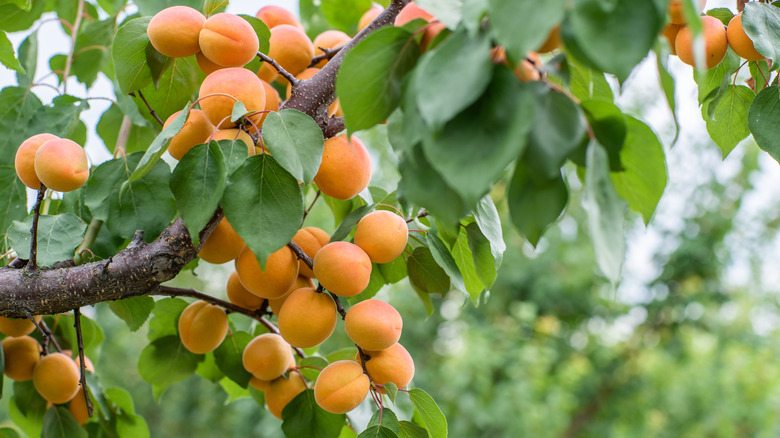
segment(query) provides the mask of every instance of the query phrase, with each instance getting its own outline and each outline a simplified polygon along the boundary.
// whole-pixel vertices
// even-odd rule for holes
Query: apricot
[[[262,307],[264,299],[253,294],[244,288],[239,279],[237,272],[233,271],[229,276],[226,288],[227,296],[230,302],[238,306],[251,310],[256,310]]]
[[[271,254],[266,261],[265,271],[261,268],[253,252],[246,246],[235,261],[235,266],[241,283],[247,290],[256,295],[270,300],[280,298],[288,292],[298,276],[298,261],[292,250],[286,245]]]
[[[196,109],[191,109],[181,130],[169,140],[168,151],[171,156],[177,160],[181,160],[186,153],[196,145],[206,143],[209,137],[215,128],[203,111]],[[177,111],[170,116],[164,123],[164,128],[171,124],[182,111]]]
[[[303,27],[293,13],[279,6],[271,5],[262,7],[256,14],[256,17],[265,23],[270,30],[277,26],[283,24],[291,25],[298,28],[303,29]]]
[[[35,171],[34,162],[36,153],[42,144],[50,140],[58,139],[60,138],[52,134],[42,133],[33,136],[24,141],[19,147],[15,156],[15,169],[17,174],[20,179],[26,186],[36,190],[40,189],[40,181]]]
[[[300,28],[287,24],[281,24],[271,29],[271,35],[269,41],[269,47],[268,56],[276,61],[285,70],[293,75],[297,75],[307,68],[311,61],[314,55],[314,46],[310,39]],[[269,83],[276,79],[278,74],[274,68],[267,63],[264,63],[258,72],[258,76]]]
[[[756,50],[752,41],[746,34],[741,23],[742,14],[741,12],[731,19],[727,27],[727,37],[728,43],[737,55],[749,61],[759,61],[766,58]]]
[[[313,44],[315,49],[314,56],[317,56],[325,53],[323,49],[333,49],[342,46],[350,41],[351,37],[342,31],[336,30],[327,30],[314,37]],[[327,59],[323,59],[314,66],[321,69],[328,61]]]
[[[306,227],[298,230],[292,240],[297,245],[301,248],[306,255],[313,259],[313,258],[319,250],[321,248],[329,242],[330,236],[322,229],[315,227]],[[314,277],[313,271],[301,260],[299,260],[299,274],[310,278]]]
[[[83,426],[89,420],[89,416],[85,398],[82,392],[80,390],[75,397],[70,401],[69,406],[69,410],[78,423]]]
[[[72,399],[78,392],[80,388],[80,370],[74,361],[66,355],[61,353],[52,353],[39,360],[34,369],[32,378],[34,386],[40,395],[49,402],[56,404],[62,404]]]
[[[433,15],[421,8],[413,1],[411,1],[399,12],[395,19],[394,24],[396,27],[400,27],[416,19],[422,19],[428,21],[434,18]]]
[[[259,49],[259,40],[252,26],[245,20],[237,15],[226,13],[217,13],[206,20],[199,35],[200,50],[206,58],[218,65],[226,67],[241,67],[254,59]]]
[[[413,359],[406,349],[399,342],[386,349],[378,351],[363,351],[371,358],[365,362],[367,372],[375,383],[383,385],[388,382],[392,382],[399,388],[403,388],[407,386],[413,378],[415,370]],[[356,357],[356,361],[360,362],[359,352]]]
[[[183,345],[191,352],[197,354],[204,354],[214,350],[221,344],[227,334],[228,326],[227,316],[221,308],[203,301],[196,301],[187,306],[180,316],[178,324],[179,335]]]
[[[293,285],[286,294],[279,298],[269,300],[269,306],[271,307],[272,311],[278,318],[279,313],[280,315],[281,308],[288,297],[295,291],[301,288],[315,288],[313,281],[309,278],[301,275],[299,275],[296,279]]]
[[[254,338],[245,348],[242,355],[242,362],[245,369],[254,376],[259,379],[269,381],[273,380],[281,376],[289,368],[291,361],[294,362],[294,359],[291,347],[280,335],[273,333],[264,333]]]
[[[43,143],[36,152],[34,164],[36,173],[41,182],[47,187],[60,192],[68,192],[80,188],[89,179],[89,166],[88,159],[83,147],[68,139],[52,139]]]
[[[263,111],[273,112],[277,112],[281,103],[281,98],[277,90],[269,83],[261,79],[266,95],[266,103]],[[250,117],[250,118],[258,128],[262,126],[269,113],[265,112]],[[255,127],[250,125],[249,131],[253,134],[256,133]]]
[[[551,31],[544,43],[535,51],[538,53],[547,53],[558,48],[562,46],[562,41],[560,35],[560,27],[556,25]]]
[[[348,297],[357,295],[365,289],[369,282],[372,268],[371,261],[368,255],[358,246],[349,242],[337,241],[323,246],[314,258],[313,271],[320,284],[326,289],[338,295]]]
[[[16,319],[12,318],[0,317],[0,333],[12,337],[17,337],[26,335],[32,332],[35,328],[35,324],[27,318]],[[35,321],[41,321],[41,316],[35,316]]]
[[[322,160],[314,181],[323,193],[334,198],[345,200],[355,196],[368,186],[371,178],[372,166],[368,151],[361,141],[354,136],[349,142],[345,133],[344,134],[325,140]]]
[[[158,12],[151,20],[148,25],[147,34],[152,45],[156,50],[164,55],[172,57],[184,57],[193,55],[200,51],[199,36],[207,17],[195,9],[185,6],[173,6]]]
[[[684,16],[682,4],[680,0],[671,0],[668,5],[667,11],[669,18],[670,23],[680,25],[686,24],[685,16]]]
[[[402,253],[406,246],[408,238],[408,228],[404,218],[392,212],[385,210],[376,210],[361,218],[356,227],[354,239],[354,243],[366,252],[373,263],[387,263],[393,261]]]
[[[377,351],[387,349],[400,339],[403,323],[400,313],[391,305],[380,300],[370,299],[355,304],[347,311],[345,319],[345,331],[355,344],[364,350]]]
[[[210,263],[217,264],[222,264],[228,262],[237,258],[245,246],[244,242],[238,234],[232,227],[226,218],[223,218],[204,242],[198,254],[200,258]]]
[[[210,74],[204,79],[199,91],[200,107],[212,124],[220,128],[229,128],[234,127],[236,123],[229,121],[236,100],[243,102],[248,111],[259,111],[264,109],[266,101],[265,90],[261,80],[249,70],[238,67],[231,67],[218,70]]]
[[[303,348],[309,348],[320,344],[329,338],[335,329],[337,321],[337,313],[336,306],[331,296],[325,293],[318,293],[312,288],[303,288],[295,291],[287,298],[282,307],[278,316],[279,333],[292,346]]]
[[[223,129],[219,130],[212,136],[212,140],[219,140],[242,141],[246,145],[250,156],[255,154],[255,143],[251,136],[244,130],[236,128],[229,129]]]
[[[263,380],[253,376],[250,379],[249,384],[256,389],[260,391],[266,391],[270,385],[271,381]]]
[[[206,75],[210,74],[217,70],[227,68],[217,64],[208,59],[202,52],[198,52],[195,56],[198,65],[202,72]]]
[[[543,65],[537,52],[528,52],[525,58],[518,62],[514,70],[516,76],[521,82],[537,81],[541,79],[541,75],[539,68]]]
[[[429,24],[424,28],[423,34],[420,41],[420,48],[423,53],[429,48],[431,43],[446,27],[443,23],[437,21]]]
[[[380,6],[376,4],[372,4],[371,8],[366,11],[361,17],[358,23],[357,30],[360,31],[370,24],[377,17],[382,13],[384,9]]]
[[[669,45],[671,55],[676,55],[676,48],[675,43],[677,35],[684,25],[680,25],[671,23],[666,25],[662,31],[662,35],[666,38]]]
[[[709,16],[700,17],[703,27],[702,36],[705,42],[705,49],[706,69],[712,68],[721,62],[725,56],[728,48],[727,36],[725,27],[719,19]],[[675,43],[677,55],[682,62],[695,67],[695,59],[693,49],[693,35],[688,25],[678,32]]]
[[[285,406],[299,394],[307,389],[306,383],[299,373],[293,371],[288,378],[282,377],[276,379],[271,382],[265,392],[265,400],[269,411],[278,418],[282,420],[282,412]]]
[[[2,349],[5,360],[4,374],[14,381],[26,381],[32,379],[33,375],[33,371],[40,358],[41,347],[37,340],[28,336],[21,336],[19,337],[11,337],[5,338],[2,342]]]
[[[344,414],[356,408],[365,398],[368,394],[370,383],[368,376],[364,373],[361,365],[355,361],[347,360],[340,360],[327,365],[318,376],[314,386],[314,394],[316,403],[325,410],[334,414]]]

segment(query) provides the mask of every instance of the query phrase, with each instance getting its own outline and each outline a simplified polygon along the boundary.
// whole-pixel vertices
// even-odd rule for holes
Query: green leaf
[[[88,357],[97,353],[97,349],[105,338],[102,328],[92,319],[82,314],[81,319],[82,336],[85,353]],[[78,346],[77,334],[75,328],[75,319],[73,315],[60,315],[57,321],[52,318],[49,322],[50,326],[57,324],[57,329],[59,333],[71,347],[74,350],[73,346]]]
[[[432,232],[428,232],[426,235],[426,243],[435,261],[448,275],[454,287],[464,292],[468,292],[463,276],[459,269],[453,256],[438,236]]]
[[[780,59],[780,9],[768,4],[750,3],[752,4],[746,4],[742,16],[742,25],[745,32],[750,39],[754,44],[755,49],[760,53],[768,58],[775,60]]]
[[[496,269],[492,255],[489,248],[489,244],[486,239],[476,240],[470,239],[465,229],[461,227],[459,233],[458,238],[452,248],[452,256],[455,261],[458,268],[462,275],[465,286],[465,290],[471,299],[474,306],[478,306],[481,294],[495,281]],[[478,228],[474,223],[468,224],[479,233]],[[476,255],[472,249],[472,243],[478,251]],[[489,283],[483,280],[483,277],[489,280]]]
[[[15,55],[14,49],[10,41],[4,32],[0,31],[0,63],[1,63],[10,69],[14,69],[21,74],[26,74],[25,70]]]
[[[204,77],[195,60],[194,56],[183,58],[173,58],[170,62],[170,67],[165,69],[159,80],[159,87],[150,82],[140,90],[146,99],[149,105],[163,121],[167,120],[172,114],[178,111],[197,98],[199,87]],[[133,100],[144,116],[151,123],[157,123],[138,93],[134,94]]]
[[[587,66],[579,62],[574,57],[567,57],[566,59],[570,75],[570,92],[577,98],[581,100],[597,100],[613,102],[614,96],[611,88],[605,77],[604,73],[594,70]]]
[[[43,420],[42,438],[87,438],[87,433],[85,429],[81,427],[67,408],[60,406],[53,406],[47,410]]]
[[[259,51],[267,55],[269,48],[270,30],[265,23],[261,20],[254,16],[243,14],[237,14],[251,25],[257,36],[259,41]]]
[[[676,84],[675,80],[671,75],[668,70],[666,63],[667,56],[656,52],[656,63],[659,76],[659,81],[671,113],[675,126],[675,138],[673,143],[676,142],[680,129],[680,124],[676,112],[676,101],[675,94]]]
[[[118,417],[116,427],[118,435],[123,438],[149,438],[150,434],[148,426],[144,418],[138,415],[123,415]]]
[[[115,19],[113,17],[100,21],[84,21],[80,29],[75,43],[71,74],[76,76],[77,79],[89,88],[97,78],[99,73],[102,69],[104,64],[110,57],[110,51],[116,23]]]
[[[447,437],[447,423],[446,419],[437,405],[431,396],[421,389],[414,388],[409,391],[409,395],[413,404],[422,417],[431,438],[443,438]]]
[[[748,126],[748,112],[755,95],[751,89],[745,86],[729,85],[725,94],[718,102],[714,109],[713,118],[704,117],[706,122],[707,131],[712,139],[720,148],[724,159],[736,145],[750,134]]]
[[[418,0],[417,2],[419,6],[431,14],[436,17],[436,19],[451,29],[455,29],[462,20],[462,10],[464,2],[463,0]]]
[[[146,48],[149,43],[147,28],[152,17],[148,16],[133,19],[126,22],[118,29],[113,42],[111,55],[113,60],[117,80],[120,86],[120,90],[124,94],[143,88],[152,82],[151,71],[147,65]]]
[[[300,362],[301,369],[300,370],[304,377],[310,381],[315,381],[321,372],[329,363],[327,359],[317,356],[310,356],[302,359]],[[355,355],[354,352],[349,360],[354,360]]]
[[[439,266],[428,247],[421,246],[414,249],[411,256],[407,260],[407,265],[409,280],[416,288],[426,293],[437,293],[443,296],[450,290],[450,279],[446,272]]]
[[[729,22],[735,15],[727,8],[713,8],[706,11],[706,15],[711,16],[717,18],[726,26],[727,26]]]
[[[132,397],[128,391],[119,387],[113,387],[107,389],[105,392],[106,399],[114,406],[120,410],[120,413],[127,415],[135,415],[135,410]]]
[[[765,151],[777,161],[780,162],[780,144],[777,140],[780,135],[780,88],[777,86],[770,86],[758,93],[750,107],[748,115],[748,124],[751,132],[758,146]]]
[[[5,187],[0,196],[0,231],[4,235],[13,222],[23,220],[27,215],[27,207],[26,203],[27,197],[25,186],[17,176],[13,165],[0,164],[0,187]]]
[[[216,383],[225,378],[225,374],[219,369],[217,365],[213,354],[211,352],[204,354],[204,360],[199,363],[196,369],[196,374],[206,379]]]
[[[30,87],[34,81],[37,67],[38,43],[38,32],[36,31],[31,33],[28,37],[23,40],[19,47],[19,60],[24,70],[24,73],[16,73],[17,82],[20,87]]]
[[[203,359],[202,355],[193,354],[183,346],[178,336],[167,336],[154,340],[142,350],[139,360],[138,367],[139,375],[150,384],[166,386],[176,382],[184,380],[193,374],[199,362]]]
[[[31,380],[26,382],[13,382],[13,397],[10,398],[8,405],[10,416],[16,426],[17,426],[29,436],[33,436],[37,437],[41,435],[42,424],[47,407],[47,402],[38,393]]]
[[[398,434],[399,438],[426,438],[429,436],[427,431],[423,428],[412,422],[403,420],[399,422],[400,430]]]
[[[724,59],[716,66],[708,70],[694,70],[694,78],[698,86],[698,99],[700,104],[704,104],[708,100],[720,97],[731,83],[731,74],[740,66],[740,59],[732,50],[728,50]]]
[[[143,155],[128,178],[128,184],[138,180],[151,171],[157,163],[160,158],[167,149],[165,147],[169,139],[179,133],[183,127],[188,116],[190,107],[188,102],[178,116],[167,126],[163,128]]]
[[[41,102],[34,93],[30,92],[27,88],[17,87],[7,87],[0,90],[0,131],[4,132],[0,140],[0,156],[9,157],[14,157],[19,146],[30,135],[27,135],[29,125],[36,113],[42,106]],[[9,159],[7,164],[11,164]]]
[[[306,31],[308,36],[313,39],[317,35],[322,32],[334,28],[328,22],[320,6],[321,2],[318,0],[299,0],[299,6],[300,20]]]
[[[199,233],[209,221],[219,204],[227,180],[227,171],[224,157],[218,143],[212,142],[208,144],[202,144],[194,147],[184,155],[173,171],[170,181],[170,188],[174,196],[180,214],[193,239],[197,239]]]
[[[262,138],[275,160],[294,177],[306,184],[310,183],[318,171],[322,158],[324,143],[322,131],[314,120],[307,115],[299,111],[291,109],[286,109],[278,112],[269,113],[263,124],[262,133]]]
[[[16,430],[9,427],[3,427],[1,428],[0,429],[0,438],[22,438]]]
[[[478,278],[484,286],[485,289],[489,289],[493,284],[497,277],[497,270],[499,265],[493,255],[489,241],[481,232],[479,226],[475,223],[470,223],[465,228],[465,234],[472,258],[472,262]],[[461,236],[463,233],[463,229],[461,229]]]
[[[377,264],[375,266],[381,273],[387,284],[393,284],[399,282],[407,276],[407,267],[403,256],[399,256],[392,261],[387,263]]]
[[[350,34],[354,34],[356,30],[356,26],[363,13],[371,7],[371,0],[321,0],[320,7],[325,17],[332,27]]]
[[[287,437],[332,438],[338,437],[346,416],[343,414],[332,414],[320,408],[315,401],[313,390],[308,389],[299,394],[283,409],[282,414],[283,421],[282,425],[282,429]]]
[[[402,79],[415,65],[420,55],[419,46],[411,33],[401,28],[393,27],[384,27],[370,34],[345,55],[337,76],[336,89],[344,114],[347,130],[352,133],[386,121],[390,114],[398,105],[402,96]]]
[[[154,299],[148,296],[137,296],[109,302],[109,306],[114,313],[127,324],[131,331],[136,331],[145,323],[155,306]]]
[[[27,30],[40,18],[48,2],[42,1],[33,1],[31,9],[20,8],[12,4],[6,4],[0,5],[0,31],[13,32]]]
[[[229,0],[206,0],[202,10],[204,15],[208,16],[213,14],[216,10],[223,9],[229,5]]]
[[[81,219],[72,214],[67,213],[59,215],[40,215],[38,224],[37,247],[37,264],[43,266],[51,266],[56,262],[71,259],[74,255],[73,251],[81,242],[87,226]],[[29,216],[22,221],[14,221],[8,230],[8,241],[21,259],[29,259],[30,255],[32,216]]]
[[[5,367],[5,361],[4,352],[3,348],[0,347],[0,373],[4,373]],[[2,399],[4,382],[4,379],[0,379],[0,399]]]
[[[506,247],[503,237],[502,227],[499,215],[495,205],[490,195],[485,195],[479,202],[474,212],[474,218],[483,235],[490,241],[491,250],[495,259],[500,262]]]
[[[187,307],[188,303],[182,299],[176,298],[164,298],[155,302],[155,306],[152,312],[153,316],[149,321],[148,339],[151,341],[165,337],[174,336],[178,336],[178,328],[177,324],[179,316],[183,310]]]
[[[375,206],[374,204],[368,204],[358,208],[349,213],[341,222],[336,230],[331,236],[329,242],[333,242],[345,240],[348,237],[355,226],[362,218],[373,210]]]
[[[98,134],[104,143],[109,152],[114,153],[125,116],[118,105],[112,104],[101,116],[96,128]],[[142,118],[146,124],[144,125],[138,125],[129,120],[130,125],[125,150],[128,154],[140,151],[145,151],[154,140],[156,136],[155,130]],[[136,109],[135,104],[132,109]]]
[[[247,344],[252,340],[252,336],[248,333],[241,331],[228,332],[227,338],[214,350],[214,357],[218,368],[231,380],[237,384],[246,389],[252,376],[243,366],[242,357],[243,352]]]
[[[200,10],[203,5],[203,0],[136,0],[132,2],[137,5],[141,14],[145,16],[152,16],[164,9],[173,6],[181,5],[184,6],[188,6],[197,10]]]
[[[228,179],[221,202],[225,216],[255,255],[261,267],[265,268],[265,262],[269,255],[288,243],[296,233],[302,223],[304,207],[303,202],[303,193],[296,179],[285,170],[268,154],[259,154],[248,158],[244,162]],[[264,226],[258,227],[258,222]]]
[[[395,399],[397,395],[398,391],[397,387],[394,383],[390,382],[386,382],[388,383],[383,384],[383,388],[385,391],[388,397],[391,401],[393,403],[395,403]]]
[[[32,0],[2,0],[1,2],[0,0],[0,5],[10,4],[15,6],[25,11],[30,11],[30,10],[32,6]]]
[[[357,438],[398,438],[398,435],[394,431],[387,427],[379,425],[375,425],[368,428],[360,434]]]
[[[598,100],[583,100],[580,104],[591,128],[597,140],[604,146],[608,153],[610,164],[610,168],[615,171],[624,170],[620,160],[620,154],[626,138],[626,118],[620,109],[614,103]]]
[[[395,434],[399,432],[400,426],[399,428],[398,420],[396,415],[391,409],[387,408],[383,408],[380,410],[375,411],[370,420],[367,426],[369,429],[375,426],[382,426],[388,429]],[[359,437],[364,435],[362,433]],[[381,421],[379,420],[381,415]]]
[[[456,32],[421,59],[416,71],[416,99],[422,118],[429,125],[436,129],[442,126],[477,100],[488,86],[492,77],[493,65],[490,58],[490,39],[485,35],[470,36],[464,29]]]
[[[491,30],[498,44],[505,46],[508,57],[515,62],[524,58],[527,52],[536,50],[544,43],[554,26],[562,20],[565,7],[565,0],[557,0],[538,2],[531,7],[526,3],[513,0],[488,0]],[[518,17],[523,17],[523,26],[518,25]]]
[[[767,60],[763,60],[759,61],[749,61],[748,64],[750,73],[755,82],[755,90],[763,90],[767,86],[770,79],[770,68],[769,64]],[[22,56],[20,53],[20,59]],[[21,48],[20,51],[21,54]]]
[[[171,64],[173,59],[157,51],[151,43],[148,43],[145,49],[146,63],[150,71],[152,79],[152,84],[155,89],[159,88],[159,83],[162,75]]]
[[[534,178],[531,174],[526,163],[518,162],[510,185],[507,197],[512,223],[528,240],[535,247],[544,232],[550,225],[556,221],[566,207],[568,200],[568,190],[559,170],[557,177],[546,179]]]

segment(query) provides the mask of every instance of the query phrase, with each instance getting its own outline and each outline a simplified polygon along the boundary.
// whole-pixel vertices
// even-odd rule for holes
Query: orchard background
[[[86,427],[78,426],[65,405],[49,407],[29,382],[1,381],[0,436],[443,436],[776,436],[780,373],[774,365],[778,354],[778,201],[780,122],[777,67],[766,61],[746,61],[729,49],[715,68],[695,70],[677,60],[661,33],[668,23],[669,1],[613,1],[419,0],[446,28],[421,53],[422,19],[401,28],[373,30],[327,74],[311,79],[288,104],[314,118],[285,115],[298,124],[288,140],[296,145],[337,134],[342,122],[324,114],[334,82],[348,128],[367,145],[374,166],[369,189],[348,201],[317,194],[314,184],[301,184],[300,199],[273,206],[235,172],[223,171],[214,185],[188,186],[176,172],[177,161],[164,154],[166,140],[182,127],[183,118],[163,133],[154,113],[163,120],[195,101],[203,76],[193,57],[168,59],[153,50],[144,32],[149,18],[168,5],[184,4],[212,15],[227,1],[0,1],[0,61],[12,70],[0,70],[0,178],[6,188],[0,196],[2,244],[0,267],[0,316],[42,315],[56,342],[77,351],[74,308],[80,307],[84,351],[96,368],[86,379],[96,410]],[[227,347],[204,355],[187,353],[178,340],[176,320],[191,296],[225,299],[225,284],[234,267],[198,261],[190,235],[210,232],[224,212],[253,251],[267,255],[286,243],[304,221],[348,241],[357,219],[374,209],[400,209],[411,230],[407,251],[391,264],[374,264],[367,291],[341,302],[346,307],[373,296],[393,304],[404,318],[402,343],[414,357],[416,400],[404,393],[384,398],[381,421],[371,396],[345,417],[324,413],[304,392],[278,420],[264,408],[263,393],[246,384],[250,377]],[[38,270],[26,266],[36,192],[24,188],[13,169],[13,154],[24,139],[44,131],[85,144],[92,168],[86,187],[64,194],[44,194],[41,230],[55,238],[38,245]],[[703,12],[726,23],[744,6],[744,27],[762,55],[773,60],[780,51],[780,10],[767,3],[709,0]],[[335,27],[353,36],[370,0],[279,3],[296,12],[310,37]],[[275,158],[236,156],[246,174],[256,162],[282,180],[310,182],[318,147],[284,153],[268,128],[262,132]],[[333,337],[296,360],[311,383],[326,362],[354,358],[356,349],[339,324]],[[173,279],[161,287],[132,273],[112,272],[107,281],[87,268],[109,266],[114,257],[131,267],[149,266],[131,256],[135,247],[163,257],[154,266]],[[540,56],[538,81],[522,82],[512,74],[560,25],[563,46]],[[268,329],[255,318],[233,311],[228,342],[239,344]],[[265,54],[270,31],[251,17],[268,2],[231,2],[226,11],[248,15]],[[682,1],[683,17],[696,35],[700,1]],[[81,290],[89,279],[116,286],[110,290]],[[244,198],[219,192],[230,185],[242,184]],[[274,194],[281,189],[268,177],[260,186]],[[122,200],[129,192],[142,201],[130,208]],[[490,54],[495,46],[505,47],[505,62]],[[229,141],[199,151],[233,150]],[[384,1],[397,11],[407,1]],[[257,72],[259,58],[245,67]]]

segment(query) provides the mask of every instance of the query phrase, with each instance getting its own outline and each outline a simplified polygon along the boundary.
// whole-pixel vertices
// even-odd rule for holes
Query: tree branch
[[[87,416],[91,418],[93,411],[93,407],[89,395],[86,379],[86,364],[84,352],[83,340],[81,326],[81,313],[79,308],[74,308],[74,326],[76,331],[77,339],[80,370],[80,381],[87,410]]]
[[[297,85],[299,80],[293,75],[285,70],[278,62],[263,53],[258,51],[257,56],[263,61],[269,64],[283,77],[290,82],[293,86]]]

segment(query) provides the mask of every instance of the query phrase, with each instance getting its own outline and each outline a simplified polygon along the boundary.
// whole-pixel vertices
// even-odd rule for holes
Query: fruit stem
[[[257,51],[257,55],[261,60],[270,64],[273,68],[277,70],[279,74],[289,81],[293,88],[295,87],[299,81],[295,76],[288,72],[279,64],[274,59],[269,57],[261,52]]]
[[[83,342],[80,317],[82,316],[79,308],[74,308],[74,326],[76,331],[77,339],[80,370],[80,381],[86,405],[88,417],[92,417],[93,411],[93,407],[89,395],[86,379],[86,365]]]
[[[164,126],[164,123],[156,113],[154,109],[151,106],[143,95],[140,89],[135,92],[129,93],[131,96],[135,97],[137,92],[138,97],[140,97],[147,107],[149,109],[150,113],[158,123],[162,126]]]
[[[37,243],[38,225],[41,207],[42,202],[47,189],[45,185],[42,182],[38,191],[35,205],[33,211],[33,222],[31,228],[30,258],[27,267],[30,270],[37,270]]]
[[[103,221],[94,218],[90,221],[81,244],[79,246],[76,250],[74,258],[74,265],[80,265],[83,261],[82,253],[85,251],[89,251],[89,248],[94,244],[103,225]]]

